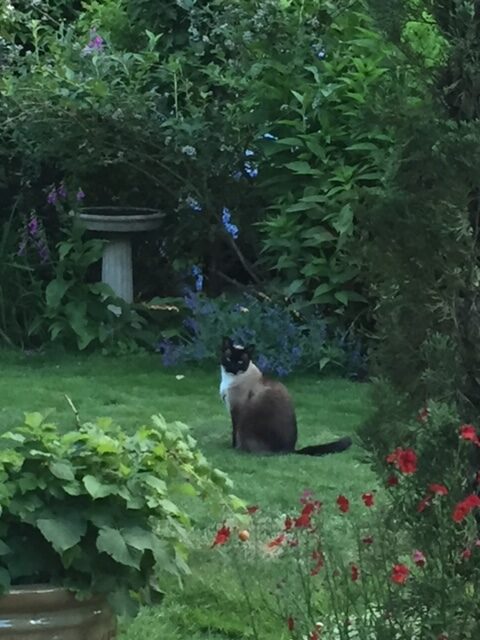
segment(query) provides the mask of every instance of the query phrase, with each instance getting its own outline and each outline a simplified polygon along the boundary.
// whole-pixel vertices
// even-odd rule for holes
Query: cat
[[[290,453],[317,456],[344,451],[352,445],[350,437],[343,437],[333,442],[296,449],[297,433],[296,416],[293,403],[285,386],[278,382],[267,379],[252,361],[254,345],[243,346],[234,344],[230,338],[224,336],[221,347],[221,372],[220,395],[230,413],[232,424],[232,447],[250,453],[270,454]]]

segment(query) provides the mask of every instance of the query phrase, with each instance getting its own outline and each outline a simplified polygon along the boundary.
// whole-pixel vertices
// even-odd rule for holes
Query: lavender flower
[[[197,292],[198,292],[202,291],[204,278],[201,268],[195,265],[192,268],[192,274],[195,280],[195,288]]]
[[[34,215],[36,214],[32,214],[30,220],[27,225],[28,234],[33,238],[34,237],[38,234],[39,230],[39,223],[38,218]]]
[[[326,56],[326,51],[324,47],[322,45],[318,44],[314,44],[313,46],[312,44],[312,51],[313,49],[315,55],[319,60],[323,60]]]
[[[234,180],[238,182],[242,177],[242,172],[238,170],[232,173],[232,177]]]
[[[76,197],[77,202],[81,202],[85,197],[85,193],[83,192],[82,188],[80,188],[77,190]]]
[[[66,198],[67,196],[67,191],[65,186],[64,183],[61,183],[60,187],[58,189],[58,196],[61,198]]]
[[[264,133],[262,137],[265,140],[270,140],[274,141],[278,140],[278,137],[272,134],[267,132],[268,133]]]
[[[186,145],[181,148],[181,152],[186,155],[190,157],[196,157],[197,153],[196,148],[190,145]]]
[[[234,239],[238,239],[239,232],[238,228],[235,224],[231,223],[231,213],[227,207],[224,207],[222,211],[222,222],[224,227],[228,234],[232,236]]]
[[[58,199],[57,189],[53,186],[47,197],[47,203],[53,205],[55,205]]]
[[[251,157],[255,155],[255,153],[254,151],[250,149],[246,149],[244,153],[245,157]]]

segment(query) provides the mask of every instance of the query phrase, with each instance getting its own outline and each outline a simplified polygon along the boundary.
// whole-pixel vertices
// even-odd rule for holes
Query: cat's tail
[[[294,451],[295,454],[315,456],[319,456],[328,454],[341,452],[347,449],[352,445],[352,441],[350,437],[346,436],[334,441],[328,443],[317,445],[308,446]]]

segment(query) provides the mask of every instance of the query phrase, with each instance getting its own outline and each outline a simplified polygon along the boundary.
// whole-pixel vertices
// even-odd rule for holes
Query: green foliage
[[[153,416],[151,425],[139,427],[130,437],[112,420],[106,418],[80,425],[76,431],[63,432],[38,413],[26,414],[23,426],[2,435],[3,448],[0,452],[1,501],[0,530],[0,580],[3,590],[11,585],[44,582],[62,585],[82,594],[106,593],[118,612],[134,612],[140,602],[150,602],[162,595],[162,576],[169,574],[179,578],[188,572],[187,555],[191,542],[189,531],[191,524],[187,511],[189,499],[205,499],[214,506],[224,504],[241,506],[240,502],[228,494],[230,484],[225,475],[208,464],[183,423],[167,423],[161,415]]]
[[[315,36],[313,10],[306,28],[297,28],[295,56],[281,66],[273,59],[268,61],[254,88],[258,95],[265,95],[271,119],[270,130],[278,140],[266,140],[262,145],[266,160],[260,175],[260,186],[265,192],[271,214],[263,226],[268,263],[286,283],[285,296],[308,296],[312,303],[342,308],[352,302],[365,301],[356,283],[359,272],[359,263],[349,250],[357,234],[355,218],[363,187],[379,185],[382,175],[383,149],[391,144],[389,121],[375,120],[373,107],[389,83],[386,74],[389,68],[391,51],[373,27],[362,2],[357,2],[347,11],[338,11],[332,7],[323,16],[321,37]]]

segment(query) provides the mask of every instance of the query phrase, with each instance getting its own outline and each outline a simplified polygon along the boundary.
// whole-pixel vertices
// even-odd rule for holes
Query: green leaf
[[[47,307],[51,307],[56,309],[60,304],[63,297],[72,284],[59,278],[57,278],[49,283],[46,288],[46,299]]]
[[[52,545],[57,552],[61,553],[77,544],[85,533],[86,529],[86,522],[77,518],[59,518],[39,519],[37,525],[43,535]]]
[[[26,425],[34,429],[38,428],[42,423],[44,419],[44,417],[38,412],[33,412],[31,413],[27,413],[26,412],[24,421]]]
[[[290,169],[296,173],[302,175],[320,175],[319,171],[311,167],[308,162],[304,161],[295,161],[284,165],[289,169]]]
[[[109,495],[118,493],[115,485],[103,484],[92,475],[86,475],[83,479],[83,483],[87,491],[94,499],[103,498]]]
[[[344,305],[347,305],[349,301],[349,293],[346,291],[336,291],[334,295],[336,299]]]
[[[139,568],[139,564],[129,549],[120,531],[112,528],[106,527],[101,529],[97,538],[96,544],[98,551],[107,553],[109,555],[118,563],[138,569]]]
[[[146,549],[153,550],[154,546],[154,539],[152,533],[149,531],[140,527],[133,527],[129,528],[125,528],[121,530],[124,539],[128,545],[140,551],[144,551]]]
[[[52,474],[56,477],[63,480],[73,481],[75,478],[75,474],[72,466],[70,462],[66,461],[56,461],[49,464],[49,468]]]

